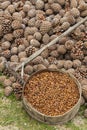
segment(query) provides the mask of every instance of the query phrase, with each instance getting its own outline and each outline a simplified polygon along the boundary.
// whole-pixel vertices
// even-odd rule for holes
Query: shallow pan
[[[59,72],[66,73],[65,71],[61,70],[43,69],[45,70],[41,70],[35,73],[29,77],[28,81],[24,84],[22,96],[23,105],[28,114],[33,118],[39,121],[44,123],[53,125],[58,124],[63,124],[67,122],[73,118],[77,113],[80,107],[81,99],[81,86],[77,79],[72,75],[71,74],[67,74],[73,79],[77,86],[79,91],[79,97],[78,101],[70,110],[66,112],[62,115],[54,116],[50,116],[43,114],[38,111],[33,107],[32,106],[27,100],[24,95],[24,90],[26,86],[26,84],[32,77],[33,76],[39,73],[44,72],[50,71],[53,72]]]

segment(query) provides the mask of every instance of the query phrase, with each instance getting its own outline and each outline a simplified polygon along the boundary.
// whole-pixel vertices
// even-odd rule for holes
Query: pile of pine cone
[[[22,87],[22,86],[19,82],[15,77],[11,75],[7,79],[8,72],[5,68],[5,61],[8,62],[9,66],[13,68],[13,69],[18,65],[24,61],[31,55],[38,50],[68,29],[72,26],[77,23],[83,18],[87,16],[87,0],[29,0],[31,1],[25,0],[0,0],[0,71],[2,74],[2,76],[0,76],[0,82],[4,84],[3,85],[5,89],[5,96],[9,96],[13,91],[18,99],[21,97]],[[80,104],[85,104],[87,100],[87,21],[83,24],[82,24],[77,28],[69,35],[60,39],[58,43],[49,47],[33,60],[25,66],[24,71],[24,76],[26,80],[33,73],[39,70],[48,68],[57,69],[64,69],[68,72],[71,73],[76,76],[81,84],[82,88],[82,103]],[[20,75],[20,71],[19,69],[19,73]]]

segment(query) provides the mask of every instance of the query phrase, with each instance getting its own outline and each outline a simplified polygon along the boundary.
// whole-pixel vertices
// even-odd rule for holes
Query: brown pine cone
[[[26,48],[26,53],[28,57],[33,54],[36,50],[36,48],[32,46],[28,46],[30,47]]]
[[[3,51],[1,55],[7,59],[9,59],[11,57],[11,53],[10,50],[7,50]]]
[[[2,31],[2,37],[3,35],[4,34],[10,33],[12,28],[11,25],[11,20],[3,18],[1,20],[0,18],[0,22]]]
[[[50,64],[57,64],[57,62],[56,58],[50,56],[49,58],[48,56],[48,60]]]
[[[57,13],[60,11],[61,7],[58,3],[55,3],[51,4],[51,7],[54,12]]]
[[[23,33],[24,33],[23,29],[18,29],[13,31],[13,35],[16,39],[17,38],[23,37]]]
[[[6,67],[3,72],[3,75],[5,75],[9,77],[12,76],[9,72],[8,74],[8,69]]]
[[[15,40],[15,44],[19,45],[23,44],[23,39],[22,38],[18,38],[16,39]]]
[[[82,41],[78,41],[73,47],[71,51],[71,57],[74,59],[83,59],[84,58],[84,54],[82,48],[83,50],[83,42]]]
[[[49,32],[52,27],[51,23],[48,21],[43,21],[40,28],[40,32],[44,35],[44,34]]]
[[[75,70],[75,77],[79,79],[80,81],[85,78],[87,79],[87,67],[83,66],[79,67]]]
[[[20,84],[16,82],[17,83],[13,83],[13,85],[12,85],[14,93],[17,99],[21,99],[22,94],[22,90],[23,88]]]

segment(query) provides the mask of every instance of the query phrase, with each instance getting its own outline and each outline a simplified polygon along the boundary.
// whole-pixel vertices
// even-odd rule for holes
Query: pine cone
[[[87,78],[87,67],[83,66],[82,67],[78,67],[75,71],[75,77],[79,79],[77,80],[81,80],[80,81],[85,78]]]
[[[75,32],[71,34],[72,38],[76,40],[85,40],[85,33],[80,31],[81,32],[77,32],[73,31]]]
[[[12,85],[14,93],[17,99],[21,99],[22,93],[22,91],[23,87],[18,83],[13,83],[13,85]]]
[[[82,92],[83,96],[85,99],[86,101],[87,99],[87,85],[83,85],[82,88]]]
[[[2,18],[2,21],[0,18],[0,22],[2,29],[2,35],[5,34],[10,33],[12,28],[11,25],[11,20]]]
[[[51,4],[51,7],[54,12],[57,13],[60,11],[61,7],[58,3],[55,3]]]
[[[41,0],[37,0],[36,3],[36,9],[40,10],[44,8],[44,2]]]
[[[41,24],[42,24],[42,20],[36,20],[35,25],[36,28],[40,28]]]
[[[31,18],[28,22],[28,26],[31,27],[33,27],[35,24],[35,18]]]
[[[23,33],[24,33],[23,29],[16,29],[18,30],[14,30],[13,35],[16,39],[17,38],[23,37]]]
[[[10,50],[7,50],[3,51],[1,55],[7,59],[9,59],[11,57],[11,53]]]
[[[57,64],[57,62],[56,58],[50,56],[49,58],[48,56],[48,60],[50,64]]]
[[[19,39],[15,39],[15,44],[20,45],[24,44],[23,43],[23,39],[21,38],[17,38]]]
[[[71,51],[71,57],[74,59],[83,59],[84,58],[84,54],[82,48],[83,50],[83,42],[82,41],[78,41],[73,47]]]
[[[51,23],[48,21],[43,21],[40,28],[40,32],[43,34],[48,33],[52,27]]]
[[[16,9],[17,11],[21,11],[23,8],[23,4],[24,0],[20,0],[22,1],[18,1]]]
[[[20,29],[21,27],[21,21],[17,20],[14,20],[12,23],[12,27],[15,31],[15,29]]]
[[[83,66],[79,68],[78,69],[83,78],[87,78],[87,67]]]
[[[3,72],[3,75],[5,75],[9,77],[12,76],[9,72],[8,74],[8,69],[6,67]]]
[[[30,47],[26,48],[26,53],[28,57],[33,54],[36,50],[36,48],[32,46],[28,46]]]

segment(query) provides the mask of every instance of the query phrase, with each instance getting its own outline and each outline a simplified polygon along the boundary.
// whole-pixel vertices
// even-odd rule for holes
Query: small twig
[[[5,66],[7,70],[9,70],[9,66],[7,62],[8,61],[4,61]]]
[[[21,75],[22,80],[23,79],[24,73],[24,63],[22,63]]]
[[[39,50],[37,51],[29,57],[28,58],[27,60],[26,60],[15,68],[15,72],[16,71],[20,68],[21,68],[23,63],[24,63],[24,65],[31,61],[32,60],[39,55],[47,48],[52,45],[56,43],[63,37],[68,35],[69,34],[80,25],[86,21],[87,19],[87,17],[85,17],[85,18],[81,20],[81,21],[69,28],[69,29],[59,36],[46,45]]]

